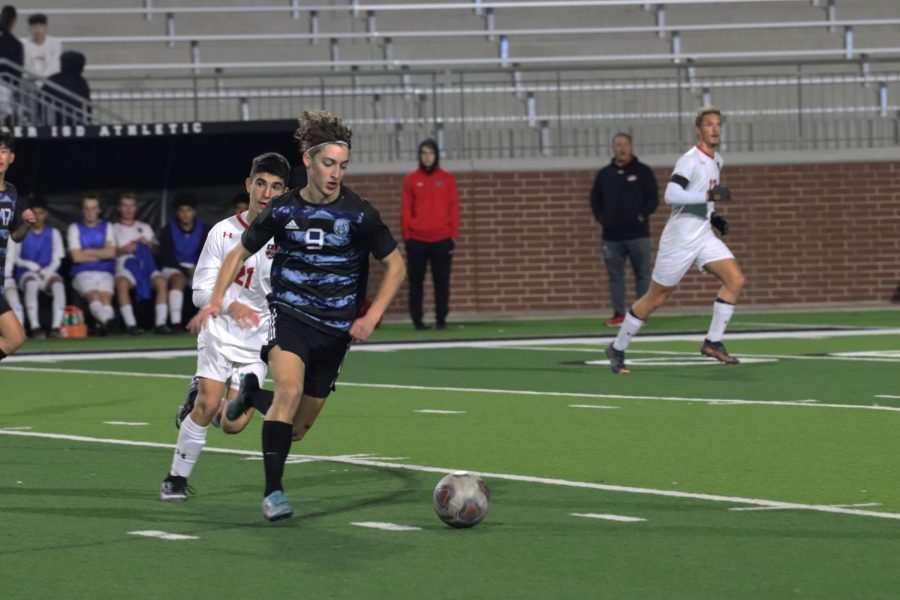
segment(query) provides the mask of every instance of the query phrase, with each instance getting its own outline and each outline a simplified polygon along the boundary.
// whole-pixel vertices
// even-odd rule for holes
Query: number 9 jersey
[[[270,274],[275,250],[274,239],[270,241],[244,262],[239,273],[227,290],[223,301],[221,314],[210,319],[198,337],[198,348],[209,347],[234,362],[249,363],[260,360],[260,348],[267,342],[271,317],[266,296],[271,292]],[[194,304],[200,308],[208,303],[226,255],[239,244],[243,233],[249,225],[246,220],[247,211],[218,222],[209,232],[199,258],[192,283]],[[234,300],[252,308],[259,318],[259,326],[243,328],[228,315],[228,307]]]

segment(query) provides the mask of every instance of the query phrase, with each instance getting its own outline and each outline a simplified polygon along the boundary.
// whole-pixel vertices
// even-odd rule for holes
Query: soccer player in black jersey
[[[14,137],[7,131],[0,131],[0,279],[4,271],[8,240],[20,242],[25,238],[29,225],[35,222],[35,216],[30,209],[21,209],[16,188],[13,184],[6,181],[6,172],[15,159],[14,147],[15,143]],[[25,333],[14,312],[2,294],[0,294],[0,360],[16,351],[24,341]]]
[[[405,265],[396,242],[377,211],[366,201],[341,183],[350,157],[351,132],[339,119],[326,112],[304,112],[294,137],[298,141],[308,175],[308,184],[273,199],[244,233],[240,244],[225,257],[210,302],[198,315],[200,323],[220,313],[224,295],[243,262],[274,237],[276,248],[271,275],[272,292],[267,299],[275,317],[269,342],[262,351],[275,383],[275,396],[262,428],[262,444],[266,483],[263,502],[263,516],[271,521],[290,517],[293,512],[281,486],[284,467],[292,442],[292,431],[297,439],[312,426],[335,382],[351,341],[368,339],[405,278]],[[384,264],[386,271],[374,300],[365,315],[357,318],[358,306],[362,303],[370,253]]]

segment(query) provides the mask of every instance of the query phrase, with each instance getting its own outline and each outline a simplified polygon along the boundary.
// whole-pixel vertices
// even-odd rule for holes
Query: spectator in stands
[[[0,11],[0,125],[12,125],[11,119],[15,111],[15,95],[24,62],[24,55],[23,44],[13,33],[17,17],[17,12],[14,6],[6,5]],[[6,61],[11,64],[2,62]]]
[[[67,232],[67,242],[72,264],[70,271],[73,289],[88,302],[88,310],[97,322],[95,331],[99,335],[107,335],[115,315],[111,303],[114,286],[114,261],[116,254],[116,248],[112,225],[100,218],[101,210],[99,194],[88,192],[81,195],[82,219],[70,225]]]
[[[177,194],[173,203],[175,215],[162,230],[160,236],[160,262],[161,272],[167,283],[168,290],[168,303],[171,323],[176,329],[181,324],[184,292],[185,287],[191,287],[195,268],[209,230],[208,226],[197,219],[196,212],[196,198],[190,194]]]
[[[610,293],[614,315],[603,324],[607,326],[618,326],[624,321],[626,288],[625,283],[626,259],[630,259],[635,276],[636,298],[642,297],[649,289],[651,270],[651,245],[649,225],[649,217],[658,207],[658,187],[652,170],[632,154],[632,137],[626,133],[617,133],[612,140],[613,157],[610,163],[597,173],[590,195],[590,201],[595,220],[602,225],[602,253],[607,268]]]
[[[64,51],[61,56],[60,61],[61,67],[59,72],[49,77],[47,80],[69,93],[63,92],[48,86],[47,92],[57,109],[55,116],[51,121],[58,125],[72,125],[88,123],[91,110],[90,101],[91,93],[89,84],[82,75],[86,62],[84,54],[74,51]]]
[[[167,294],[168,290],[166,279],[157,268],[155,257],[158,251],[158,244],[156,236],[149,224],[136,219],[138,207],[138,198],[134,192],[124,192],[120,196],[117,208],[120,220],[112,226],[116,247],[115,288],[121,315],[128,333],[132,335],[142,334],[143,330],[138,326],[131,299],[131,289],[135,290],[135,297],[138,301],[149,300],[155,295],[155,333],[162,334],[172,333],[172,329],[166,324],[168,316]]]
[[[404,179],[401,200],[401,226],[407,254],[409,283],[409,312],[415,328],[421,330],[431,328],[423,322],[423,286],[427,266],[430,261],[434,285],[436,325],[437,329],[445,329],[449,306],[451,261],[459,231],[459,205],[456,181],[452,175],[440,167],[438,145],[433,139],[425,139],[418,147],[419,167]]]
[[[21,243],[12,243],[7,256],[7,263],[13,263],[15,280],[24,295],[24,304],[30,328],[31,338],[44,339],[46,335],[40,324],[38,291],[52,296],[52,321],[50,337],[61,337],[60,329],[66,302],[63,280],[58,271],[65,252],[60,232],[47,224],[48,210],[46,203],[42,199],[36,198],[29,203],[35,219]]]
[[[23,38],[24,56],[24,68],[30,73],[45,78],[60,72],[62,48],[61,42],[55,37],[47,35],[47,28],[48,20],[45,14],[36,13],[29,16],[28,23],[31,38]]]

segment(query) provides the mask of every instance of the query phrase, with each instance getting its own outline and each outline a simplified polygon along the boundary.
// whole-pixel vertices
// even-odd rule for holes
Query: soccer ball
[[[490,491],[486,484],[478,477],[465,471],[448,474],[436,484],[433,495],[433,507],[438,517],[448,525],[459,528],[471,527],[481,522],[488,512],[490,497]]]

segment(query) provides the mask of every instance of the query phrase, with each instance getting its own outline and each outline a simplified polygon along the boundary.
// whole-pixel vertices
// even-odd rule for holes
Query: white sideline
[[[510,390],[486,388],[458,388],[454,387],[367,383],[339,382],[339,386],[379,389],[391,389],[464,393],[475,393],[572,398],[640,400],[740,405],[775,406],[787,406],[893,412],[900,412],[900,407],[873,405],[836,404],[822,403],[815,399],[777,400],[750,400],[746,399],[635,395],[582,393],[576,392],[557,392],[533,390]],[[186,381],[191,375],[185,375],[158,373],[134,373],[119,371],[99,371],[83,369],[76,369],[6,366],[0,370],[31,372],[39,372],[74,374],[121,376],[126,377],[179,379]]]
[[[798,510],[895,520],[900,520],[900,513],[894,513],[855,509],[828,505],[808,504],[732,496],[605,484],[521,475],[496,473],[467,470],[472,474],[485,478],[564,487],[684,499]],[[444,468],[410,464],[394,463],[341,456],[290,455],[292,459],[303,458],[307,462],[313,461],[332,462],[384,469],[402,469],[411,471],[444,474],[461,470],[457,468]],[[0,435],[5,435],[82,442],[165,449],[174,449],[175,445],[162,443],[36,432],[16,431],[0,429]],[[226,448],[205,447],[204,452],[246,456],[258,456],[258,452]]]

